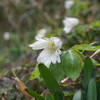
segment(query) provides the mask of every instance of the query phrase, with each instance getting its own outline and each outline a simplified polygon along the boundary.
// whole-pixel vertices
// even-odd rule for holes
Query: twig
[[[100,54],[100,49],[96,51],[89,57],[92,58],[98,54],[99,52]]]
[[[35,100],[35,98],[34,98],[30,95],[29,94],[26,90],[27,90],[27,88],[25,84],[17,77],[12,78],[16,81],[16,84],[21,92],[28,98],[30,99],[28,100]]]

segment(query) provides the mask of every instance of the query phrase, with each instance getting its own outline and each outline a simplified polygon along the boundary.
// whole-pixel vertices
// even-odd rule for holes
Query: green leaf
[[[49,69],[45,66],[41,64],[38,66],[40,73],[41,77],[43,78],[47,86],[52,93],[56,92],[57,91],[61,91],[61,87],[60,89],[59,85],[56,80],[53,76]]]
[[[54,100],[54,97],[51,95],[46,95],[45,98],[45,100]]]
[[[32,73],[30,77],[30,80],[33,80],[39,77],[40,73],[37,67]]]
[[[89,26],[94,27],[100,27],[100,20],[95,20],[97,21],[93,21]]]
[[[99,81],[97,83],[97,100],[100,100],[100,78]]]
[[[97,94],[96,83],[95,79],[91,79],[89,82],[88,86],[87,99],[88,100],[97,100]]]
[[[54,93],[54,96],[55,100],[65,100],[64,95],[61,91],[58,91]]]
[[[37,67],[39,67],[40,74],[41,76],[44,80],[44,81],[46,84],[48,88],[53,95],[54,96],[54,100],[64,100],[64,96],[63,95],[62,90],[56,80],[53,75],[47,67],[41,64]]]
[[[62,65],[62,63],[59,63],[55,64],[51,64],[50,66],[50,70],[57,81],[59,82],[63,79],[65,75]]]
[[[72,80],[76,80],[80,75],[81,72],[83,68],[84,63],[83,62],[82,56],[80,54],[73,50],[69,50],[68,52],[62,54],[62,57],[61,57],[64,71],[66,76],[72,79]]]
[[[91,51],[95,51],[100,49],[100,46],[93,46],[90,44],[83,44],[79,45],[76,45],[72,47],[72,49],[77,50],[82,50]]]
[[[73,98],[73,100],[81,100],[81,91],[80,90],[76,92]]]
[[[44,97],[43,97],[37,93],[35,92],[31,89],[27,90],[27,91],[31,96],[36,98],[36,100],[45,100]]]
[[[84,77],[83,80],[82,84],[83,82],[83,87],[86,89],[88,85],[90,79],[92,78],[93,74],[93,68],[94,66],[91,59],[90,58],[86,58],[84,62],[85,62],[83,72]]]
[[[92,61],[94,66],[100,66],[100,63],[95,60],[96,59],[91,58]]]

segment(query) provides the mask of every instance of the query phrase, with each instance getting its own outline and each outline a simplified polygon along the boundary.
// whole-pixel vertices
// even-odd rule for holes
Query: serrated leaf
[[[33,80],[39,77],[40,73],[37,67],[32,73],[30,77],[30,80]]]
[[[83,68],[83,63],[84,65],[83,60],[81,57],[81,55],[73,50],[69,50],[68,52],[62,54],[62,57],[61,57],[64,71],[66,76],[72,79],[73,80],[75,80],[79,77],[81,72]]]
[[[88,86],[87,99],[88,100],[97,100],[97,94],[96,83],[95,79],[91,79],[89,82]]]
[[[82,50],[91,51],[95,51],[100,49],[100,46],[93,46],[90,44],[83,44],[79,45],[76,45],[72,47],[72,49],[77,50]]]
[[[77,91],[73,97],[73,100],[81,100],[82,95],[81,97],[81,91]]]

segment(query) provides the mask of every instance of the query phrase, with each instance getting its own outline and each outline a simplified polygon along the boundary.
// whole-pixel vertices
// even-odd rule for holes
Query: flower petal
[[[61,62],[60,58],[61,52],[62,51],[58,50],[53,54],[52,55],[51,59],[53,64],[60,63]]]
[[[48,50],[44,49],[39,55],[37,59],[38,64],[39,63],[42,63],[47,66],[49,66],[51,62],[50,57],[50,52],[49,54]]]
[[[39,40],[34,43],[28,46],[31,47],[32,47],[33,50],[37,50],[47,48],[48,44],[48,40],[41,39]]]
[[[53,53],[52,53],[46,49],[44,49],[40,54],[37,59],[38,64],[39,63],[42,63],[48,67],[49,67],[51,63],[55,64],[56,62],[60,63],[60,57],[61,51],[59,50]]]

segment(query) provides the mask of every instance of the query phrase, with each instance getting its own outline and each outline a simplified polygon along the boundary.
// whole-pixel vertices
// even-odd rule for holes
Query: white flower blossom
[[[38,31],[36,36],[35,37],[36,40],[38,40],[46,36],[44,35],[47,33],[47,29],[46,28],[42,28],[44,29],[41,29]]]
[[[10,33],[9,32],[5,32],[3,36],[4,40],[9,40],[10,38]]]
[[[42,63],[48,67],[49,67],[51,63],[55,64],[56,63],[60,63],[61,62],[60,58],[61,52],[61,50],[60,50],[62,46],[62,42],[59,38],[55,37],[50,37],[52,38],[46,38],[38,40],[34,43],[28,46],[32,47],[33,50],[38,50],[43,49],[43,52],[42,50],[37,59],[38,64],[39,63]]]
[[[69,9],[74,5],[74,1],[72,0],[66,0],[65,3],[65,9]]]
[[[67,33],[71,32],[72,28],[77,25],[79,24],[79,19],[71,17],[67,17],[63,20],[64,28],[65,33],[69,34]]]

